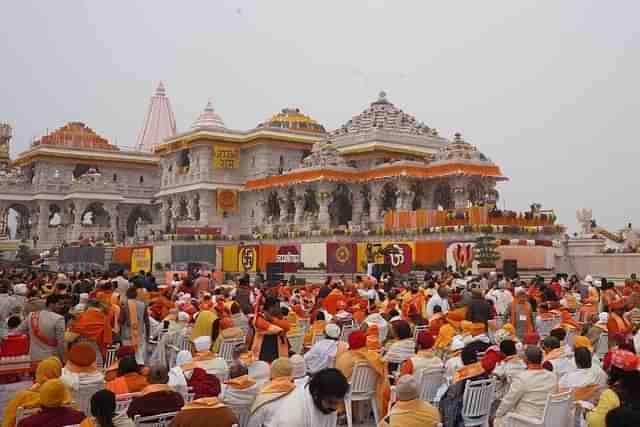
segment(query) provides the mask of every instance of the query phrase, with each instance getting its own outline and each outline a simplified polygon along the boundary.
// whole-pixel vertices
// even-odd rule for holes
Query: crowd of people
[[[494,402],[488,413],[490,424],[499,426],[519,416],[542,419],[550,395],[571,393],[570,419],[594,427],[640,425],[640,319],[640,283],[635,276],[616,285],[608,280],[561,275],[545,281],[540,276],[528,281],[496,275],[465,276],[448,271],[425,275],[424,281],[397,279],[388,274],[381,282],[370,276],[328,277],[323,284],[267,283],[259,275],[252,281],[247,274],[225,283],[219,274],[197,271],[175,276],[171,282],[158,285],[151,274],[99,273],[67,274],[7,269],[0,272],[0,364],[2,383],[24,380],[22,372],[10,370],[16,355],[26,355],[34,369],[33,386],[17,393],[4,409],[2,427],[63,426],[130,427],[136,418],[175,412],[170,426],[257,427],[332,426],[373,416],[380,426],[463,426],[464,394],[469,384],[487,379],[495,384]],[[371,405],[351,401],[350,382],[358,369],[364,369],[374,378]],[[428,402],[420,399],[425,372],[443,372],[436,396]],[[78,397],[92,385],[97,390],[90,398],[88,408],[79,406]],[[126,411],[116,411],[117,403],[123,395],[133,396]],[[40,411],[18,420],[21,410],[40,407]],[[233,342],[232,355],[224,355],[223,347]]]

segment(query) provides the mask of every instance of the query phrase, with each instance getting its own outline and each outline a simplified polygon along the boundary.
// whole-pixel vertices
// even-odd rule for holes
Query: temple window
[[[191,154],[189,149],[182,149],[178,154],[178,172],[181,173],[187,173],[190,171],[191,161]]]
[[[113,174],[113,182],[117,182],[117,174]]]
[[[284,159],[282,155],[279,158],[279,164],[278,173],[281,174],[284,172]]]
[[[144,177],[142,176],[140,176],[139,181],[140,183],[144,183]]]
[[[252,156],[251,161],[251,167],[255,167],[255,156]]]

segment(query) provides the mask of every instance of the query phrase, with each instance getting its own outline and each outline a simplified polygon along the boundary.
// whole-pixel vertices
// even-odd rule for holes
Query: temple
[[[36,246],[45,248],[83,239],[114,241],[220,240],[226,242],[266,242],[297,240],[324,242],[350,236],[366,241],[384,239],[459,241],[490,231],[507,240],[523,235],[528,238],[548,241],[559,237],[564,229],[554,224],[555,215],[534,205],[528,213],[502,212],[496,208],[499,197],[498,184],[508,180],[498,165],[457,132],[450,140],[393,104],[383,91],[362,111],[331,132],[297,108],[285,108],[248,131],[229,129],[211,101],[186,131],[176,132],[176,123],[164,85],[160,83],[151,101],[134,150],[125,150],[111,143],[83,123],[72,122],[32,143],[31,147],[10,162],[8,155],[11,127],[0,127],[0,164],[4,170],[0,177],[0,235],[35,241]],[[10,217],[15,217],[15,228],[9,227]]]

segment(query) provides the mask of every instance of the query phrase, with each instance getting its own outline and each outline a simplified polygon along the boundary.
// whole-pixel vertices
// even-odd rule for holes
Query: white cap
[[[23,283],[19,283],[19,284],[14,285],[14,291],[16,295],[19,295],[24,296],[27,294],[28,290],[28,289],[27,285]]]
[[[197,352],[200,352],[209,351],[211,347],[211,337],[209,336],[200,336],[194,340],[194,344]]]
[[[608,321],[608,313],[606,312],[601,312],[599,315],[598,321],[601,323],[607,323]]]
[[[325,335],[329,337],[334,339],[338,339],[340,335],[340,328],[337,324],[330,323],[325,326]]]
[[[593,279],[591,275],[587,275],[585,278],[585,282],[590,283],[594,282],[593,281]]]
[[[80,301],[88,301],[89,297],[89,294],[87,293],[81,293],[79,297]]]
[[[189,314],[181,311],[181,312],[178,313],[177,317],[177,321],[184,322],[188,322],[190,318]]]

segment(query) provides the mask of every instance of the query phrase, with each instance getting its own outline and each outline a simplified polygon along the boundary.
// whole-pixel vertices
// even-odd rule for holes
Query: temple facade
[[[375,230],[382,225],[384,212],[393,210],[468,208],[473,205],[495,205],[498,198],[496,183],[506,180],[497,165],[457,134],[450,140],[440,136],[436,130],[420,122],[394,105],[382,94],[364,110],[335,131],[327,132],[318,122],[295,109],[286,109],[247,132],[231,131],[209,105],[188,131],[168,140],[155,151],[161,159],[161,186],[158,197],[162,204],[162,229],[173,234],[186,227],[211,227],[217,232],[239,238],[273,236],[326,231]]]
[[[286,108],[248,131],[229,129],[210,101],[188,130],[177,133],[176,122],[164,87],[161,83],[152,98],[134,149],[127,150],[110,143],[83,123],[72,122],[32,143],[30,148],[11,161],[8,156],[11,127],[0,125],[0,236],[31,240],[44,247],[87,238],[119,240],[188,235],[207,235],[209,239],[254,240],[360,233],[366,236],[385,227],[385,218],[392,212],[440,211],[453,212],[473,207],[495,207],[498,197],[497,183],[507,180],[497,165],[457,133],[450,140],[392,103],[383,92],[361,112],[332,132],[296,108]]]

